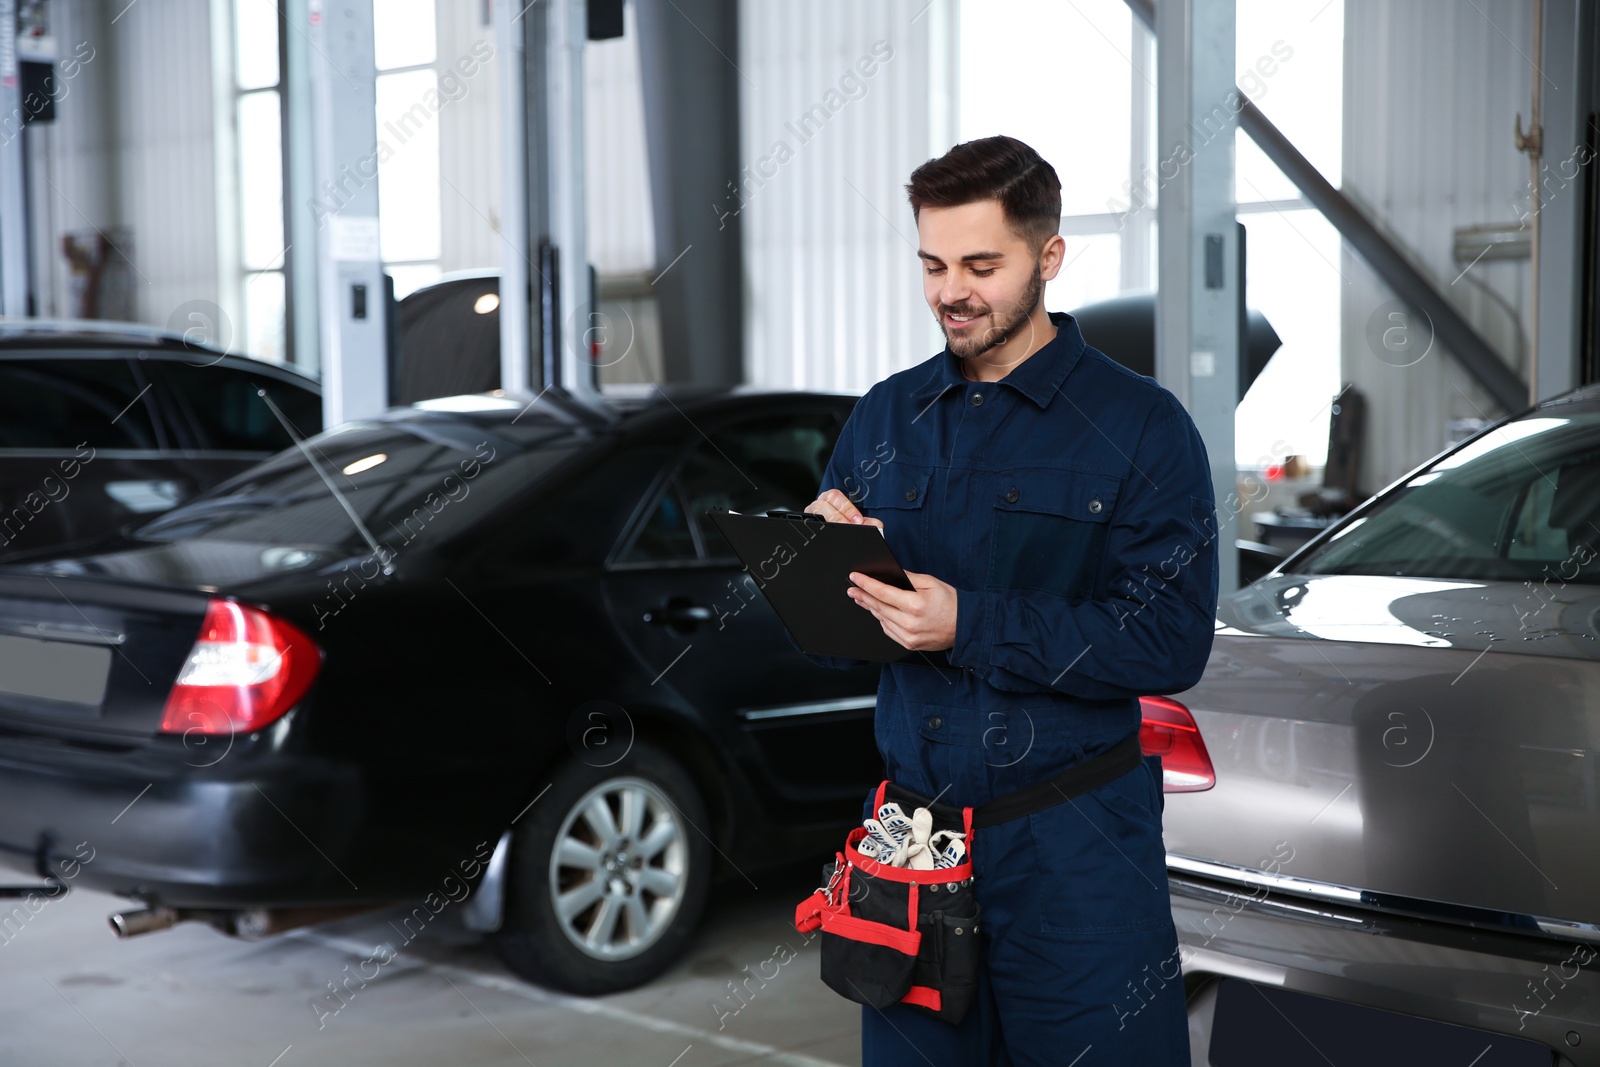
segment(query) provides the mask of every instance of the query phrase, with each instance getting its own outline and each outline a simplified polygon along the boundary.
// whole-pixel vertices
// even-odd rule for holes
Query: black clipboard
[[[799,647],[811,654],[953,669],[944,650],[930,652],[906,649],[886,635],[877,619],[847,595],[850,571],[860,572],[903,590],[915,588],[876,526],[830,522],[815,514],[773,510],[764,515],[745,515],[717,505],[705,512],[734,550]]]

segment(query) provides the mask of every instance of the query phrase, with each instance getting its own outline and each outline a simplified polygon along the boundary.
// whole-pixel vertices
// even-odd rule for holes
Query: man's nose
[[[958,306],[965,302],[971,294],[971,286],[964,281],[955,279],[947,279],[940,291],[940,300],[946,306]]]

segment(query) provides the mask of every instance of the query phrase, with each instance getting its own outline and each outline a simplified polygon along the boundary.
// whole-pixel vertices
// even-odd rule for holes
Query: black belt
[[[972,824],[974,828],[993,825],[1028,815],[1100,787],[1140,766],[1143,757],[1139,733],[1135,731],[1110,749],[1054,776],[999,797],[973,809]],[[885,800],[898,800],[906,811],[925,806],[942,822],[962,823],[962,808],[929,800],[891,781],[885,791]]]

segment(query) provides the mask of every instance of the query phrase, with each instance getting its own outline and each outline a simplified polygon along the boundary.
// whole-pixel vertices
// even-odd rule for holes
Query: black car
[[[691,935],[713,873],[742,880],[761,867],[830,855],[882,771],[871,726],[880,669],[820,670],[798,652],[749,574],[705,516],[708,508],[799,510],[812,501],[854,397],[787,392],[620,389],[599,409],[550,389],[533,402],[491,394],[431,401],[331,429],[108,543],[0,569],[0,862],[140,900],[147,908],[112,917],[123,934],[201,918],[230,933],[266,933],[328,916],[331,909],[419,899],[417,925],[455,901],[519,975],[577,992],[636,986],[672,962]],[[1169,752],[1169,775],[1185,773],[1175,742],[1193,720],[1158,701],[1146,702],[1146,750]]]
[[[744,511],[803,508],[812,499],[853,397],[788,394],[674,395],[671,401],[592,411],[550,390],[535,404],[489,396],[434,402],[335,427],[107,543],[0,569],[0,858],[16,868],[139,899],[154,910],[117,917],[127,931],[198,917],[233,931],[280,928],[314,909],[422,898],[456,900],[493,865],[494,943],[516,972],[574,990],[636,985],[672,960],[696,922],[715,860],[736,877],[765,863],[828,852],[880,771],[870,727],[878,670],[821,671],[801,656],[729,548],[701,517],[712,504]]]
[[[0,322],[0,560],[98,538],[169,508],[291,445],[293,438],[257,393],[263,390],[300,434],[316,434],[322,427],[321,390],[315,381],[289,368],[214,350],[184,337],[133,325],[16,320]]]

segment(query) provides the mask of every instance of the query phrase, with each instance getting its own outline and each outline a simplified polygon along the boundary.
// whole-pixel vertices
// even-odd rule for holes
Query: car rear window
[[[273,453],[292,446],[293,438],[258,395],[258,389],[268,394],[291,426],[303,437],[322,429],[321,396],[311,388],[279,380],[267,374],[225,365],[192,364],[177,360],[164,360],[146,366],[165,383],[173,402],[199,436],[199,447],[210,450]]]
[[[157,447],[146,397],[127,360],[119,357],[93,358],[50,358],[42,354],[39,359],[0,359],[0,448],[70,450],[84,444],[96,449],[150,450]]]
[[[377,543],[398,552],[417,538],[438,539],[468,525],[489,509],[531,487],[579,449],[584,439],[557,425],[542,434],[519,433],[515,438],[463,423],[347,423],[307,440],[305,450],[290,449],[130,532],[140,539],[168,541],[198,538],[235,542],[356,548],[366,542],[357,519]]]
[[[1483,434],[1406,481],[1291,567],[1296,573],[1384,575],[1522,581],[1550,578],[1568,582],[1600,583],[1600,412],[1591,406],[1545,408]]]

